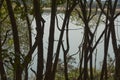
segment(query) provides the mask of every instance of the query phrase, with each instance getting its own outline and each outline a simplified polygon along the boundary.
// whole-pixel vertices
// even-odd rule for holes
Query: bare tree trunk
[[[117,56],[116,55],[115,67],[115,80],[120,80],[120,71],[119,73],[120,69],[120,54],[119,52]],[[120,48],[119,47],[119,51],[120,53]]]
[[[87,42],[89,41],[85,41],[89,39],[87,39],[84,40],[85,42],[83,46],[84,48],[84,70],[83,68],[84,72],[83,71],[84,76],[83,79],[86,80],[88,79],[88,62],[87,60],[88,56],[87,58],[88,54],[88,48],[87,50],[88,45],[87,47],[88,43]],[[86,35],[85,35],[86,37],[88,36]],[[86,32],[85,31],[85,33],[86,33]]]
[[[53,66],[52,75],[51,79],[52,78],[51,80],[55,80],[55,77],[57,65],[60,52],[62,41],[64,33],[65,25],[66,27],[66,22],[67,22],[69,18],[71,13],[77,4],[76,2],[76,0],[68,10],[68,6],[67,6],[65,14],[65,18],[64,18],[62,27],[59,39],[57,47],[55,60]],[[67,4],[68,4],[68,3],[67,2]]]
[[[66,42],[67,48],[65,49],[62,41],[63,54],[64,64],[64,72],[65,80],[69,80],[68,73],[68,68],[67,55],[69,51],[70,46],[69,45],[69,32],[68,27],[69,23],[69,19],[68,19],[66,27]]]
[[[38,51],[37,63],[38,61],[37,66],[37,79],[35,80],[42,80],[43,78],[43,70],[44,66],[43,53],[43,37],[44,31],[43,33],[44,29],[44,22],[45,22],[42,17],[40,11],[40,0],[33,0],[34,9],[35,15],[36,24],[37,36],[36,41],[37,39]]]
[[[28,15],[28,11],[27,6],[25,0],[22,0],[24,6],[24,10],[27,23],[29,35],[29,50],[31,50],[32,46],[32,39],[31,26],[30,21]],[[25,66],[25,80],[28,80],[28,66]]]
[[[115,26],[114,22],[117,16],[119,16],[120,13],[117,14],[115,13],[117,5],[118,0],[115,0],[114,2],[111,0],[106,1],[108,2],[107,5],[109,8],[109,14],[108,16],[104,10],[103,8],[102,10],[102,4],[98,1],[100,0],[95,0],[97,1],[99,6],[101,10],[104,14],[104,15],[110,17],[108,18],[109,20],[109,24],[110,30],[112,41],[113,48],[115,56],[115,61],[116,59],[115,66],[115,80],[119,80],[120,78],[120,68],[119,64],[120,66],[119,59],[120,61],[119,52],[118,53],[119,49],[117,45],[117,41],[116,37]]]
[[[113,28],[111,28],[112,42],[112,43],[115,55],[115,61],[116,59],[115,64],[115,80],[120,80],[120,61],[119,63],[120,59],[120,51],[119,53],[120,49],[117,47],[117,43],[116,39],[117,41],[116,37],[115,28],[113,20],[112,19],[111,26],[109,26]]]
[[[93,80],[93,66],[92,66],[93,65],[93,58],[92,58],[92,55],[90,56],[90,79]],[[92,53],[91,53],[92,54]]]
[[[89,76],[88,75],[88,58],[87,60],[88,57],[89,49],[88,49],[90,45],[89,42],[90,38],[89,40],[89,27],[88,22],[89,24],[87,14],[88,13],[86,3],[87,5],[87,1],[85,0],[86,1],[81,2],[83,1],[80,1],[81,8],[83,19],[82,19],[84,23],[85,27],[84,28],[84,40],[83,47],[82,51],[83,49],[84,59],[84,67],[83,71],[84,69],[83,74],[83,80],[87,80]]]
[[[0,55],[0,72],[1,80],[7,80],[6,72],[5,71],[3,63],[1,56],[1,52]]]
[[[79,70],[79,75],[77,80],[82,80],[83,72],[83,67],[82,69],[83,61],[83,50],[81,53],[80,63]]]
[[[119,0],[115,0],[114,4],[111,0],[109,1],[108,1],[110,8],[110,14],[109,19],[110,25],[109,25],[111,29],[111,31],[112,43],[115,56],[115,61],[116,59],[115,66],[115,80],[120,80],[120,62],[119,64],[120,58],[120,54],[118,45],[116,36],[115,25],[115,20],[117,16],[119,16],[120,13],[117,14],[115,13],[118,1]]]
[[[108,77],[107,72],[107,57],[109,45],[110,34],[110,30],[105,32],[109,32],[105,34],[104,49],[104,57],[102,69],[101,74],[100,80],[107,80],[108,79],[107,75]]]
[[[25,75],[24,80],[28,80],[28,66],[26,66],[25,69]]]
[[[84,24],[84,40],[82,48],[82,52],[84,60],[83,70],[80,75],[79,74],[78,80],[80,79],[83,80],[87,80],[89,79],[88,70],[88,62],[90,59],[90,79],[93,80],[93,76],[92,61],[92,56],[93,52],[98,44],[98,43],[102,37],[104,33],[104,30],[102,33],[99,37],[95,44],[96,45],[92,45],[95,43],[93,43],[95,36],[95,34],[97,30],[100,20],[101,16],[101,12],[96,23],[96,25],[94,31],[92,32],[90,28],[90,24],[89,26],[91,20],[94,18],[97,13],[97,7],[96,5],[96,9],[95,13],[92,13],[92,5],[94,1],[92,0],[88,1],[86,0],[82,1],[82,0],[81,1],[79,0],[79,4],[80,10],[77,10],[79,16],[82,20]]]
[[[109,7],[108,5],[106,18],[105,26],[105,30],[104,43],[104,57],[102,69],[101,74],[100,80],[107,80],[108,79],[107,68],[107,58],[109,45],[110,35],[110,31],[111,31],[109,26],[107,25],[109,25],[108,20],[109,11]]]
[[[67,59],[66,61],[67,58],[65,54],[69,52],[65,51],[64,54],[64,72],[65,80],[69,80],[68,75],[68,70],[67,63]]]
[[[56,0],[51,0],[51,19],[50,24],[49,37],[48,50],[47,58],[46,71],[45,76],[45,80],[49,80],[51,78],[52,66],[53,62],[52,64],[53,59],[53,55],[54,45],[54,40],[55,26],[55,18],[57,9],[57,5]]]
[[[27,23],[28,30],[29,34],[29,49],[33,48],[32,47],[32,36],[31,29],[31,25],[28,15],[28,10],[25,0],[22,0],[24,6],[24,10]]]
[[[15,64],[14,62],[15,66],[14,65],[15,72],[14,76],[15,74],[15,80],[22,80],[22,69],[20,61],[20,53],[21,55],[20,48],[19,40],[18,33],[17,26],[16,22],[13,11],[11,1],[10,0],[6,0],[7,8],[9,15],[11,23],[13,35],[14,46],[15,52]]]

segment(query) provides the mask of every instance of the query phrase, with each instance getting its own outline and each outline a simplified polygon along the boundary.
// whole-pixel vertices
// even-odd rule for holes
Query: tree
[[[115,71],[116,69],[115,73],[116,77],[115,75],[115,80],[118,80],[120,78],[119,73],[120,75],[119,71],[119,67],[118,69],[119,64],[118,60],[120,59],[118,59],[119,55],[119,51],[118,53],[119,49],[117,45],[117,43],[116,39],[117,41],[115,27],[115,23],[114,23],[117,16],[119,16],[120,13],[115,13],[117,6],[118,0],[116,0],[113,4],[112,0],[108,1],[107,2],[108,10],[108,14],[103,10],[105,9],[102,9],[100,2],[97,0],[98,3],[100,8],[104,14],[108,19],[109,23],[108,25],[110,29],[109,32],[111,32],[107,35],[110,35],[111,33],[112,38],[111,36],[112,40],[112,43],[115,56],[116,61],[115,64],[116,64]]]
[[[29,64],[30,64],[32,60],[32,56],[36,48],[37,50],[37,68],[35,71],[31,69],[35,74],[36,80],[52,80],[59,79],[60,75],[58,74],[64,74],[60,76],[62,80],[63,79],[67,80],[72,79],[71,76],[75,77],[78,80],[94,80],[96,75],[93,71],[94,71],[93,62],[93,53],[94,55],[96,49],[98,49],[97,47],[101,40],[102,38],[104,43],[103,43],[102,47],[104,47],[103,51],[104,49],[103,55],[104,55],[102,67],[100,75],[97,76],[97,79],[104,80],[108,80],[108,73],[109,68],[107,60],[108,58],[109,44],[112,44],[114,52],[115,58],[115,80],[119,80],[120,76],[120,65],[119,61],[120,59],[119,55],[120,49],[119,45],[117,41],[115,20],[120,14],[116,12],[118,0],[115,0],[113,3],[112,0],[105,0],[104,3],[102,1],[98,0],[63,0],[49,0],[50,7],[48,7],[47,3],[42,0],[35,0],[31,1],[27,0],[0,0],[0,72],[1,80],[8,80],[8,76],[10,79],[17,80],[28,80],[29,71]],[[71,28],[70,30],[69,24],[71,20],[71,16],[72,17],[72,21],[77,21],[76,23],[83,28],[83,34],[82,40],[77,53],[71,56],[69,52],[71,48],[71,44],[69,40],[71,35],[69,35]],[[45,7],[51,8],[50,13],[51,13],[50,20],[50,25],[48,25],[49,30],[48,34],[48,43],[46,51],[45,51],[43,38],[47,36],[43,34],[46,33],[46,32],[44,28],[47,20],[46,21],[42,15],[45,13],[43,12]],[[69,61],[70,60],[74,60],[73,56],[78,54],[79,52],[80,58],[79,65],[76,69],[72,68],[70,69],[72,66]],[[57,7],[64,7],[64,12],[61,13],[65,15],[62,18],[63,21],[60,27],[59,23],[57,15],[58,11]],[[34,38],[35,42],[32,41],[33,37],[32,36],[32,29],[31,24],[33,20],[35,20],[36,28],[36,37]],[[100,22],[102,21],[104,24],[104,28],[102,32],[97,37],[96,33],[98,32]],[[58,28],[59,32],[58,40],[55,40],[55,34],[56,30],[55,28]],[[63,59],[61,63],[59,60],[60,54],[62,54],[63,52]],[[47,54],[47,58],[45,60],[44,56],[45,52]],[[12,77],[9,77],[9,73],[7,72],[11,72]],[[104,16],[105,19],[103,21],[100,19]],[[113,42],[110,42],[110,38],[111,40]],[[54,44],[55,42],[56,41],[57,44]]]

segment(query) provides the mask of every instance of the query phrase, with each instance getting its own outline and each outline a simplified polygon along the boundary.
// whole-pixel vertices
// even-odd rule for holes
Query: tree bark
[[[120,59],[120,52],[118,51],[120,51],[118,47],[117,46],[117,41],[116,37],[115,28],[113,20],[111,20],[111,25],[110,23],[111,27],[110,25],[111,29],[111,31],[112,41],[113,48],[115,55],[115,61],[116,59],[115,64],[115,80],[120,80],[120,61],[119,63]]]
[[[69,51],[70,48],[69,43],[69,31],[68,27],[69,23],[69,19],[68,19],[66,27],[66,42],[67,48],[65,50],[64,45],[62,41],[63,54],[64,64],[64,72],[65,80],[69,80],[68,73],[68,66],[67,55]]]
[[[65,15],[65,18],[64,18],[62,27],[59,39],[57,47],[55,60],[53,66],[52,75],[51,79],[52,78],[51,80],[55,80],[55,77],[57,65],[59,57],[61,46],[64,33],[64,28],[65,30],[66,23],[69,18],[71,13],[77,4],[75,1],[69,9],[67,8]]]
[[[15,55],[15,64],[14,62],[15,66],[14,65],[15,73],[14,75],[16,77],[13,79],[18,80],[22,80],[22,69],[20,61],[20,52],[21,54],[20,50],[20,46],[18,34],[17,26],[14,14],[12,7],[11,1],[10,0],[6,0],[7,8],[10,19],[12,28],[13,36],[14,45]]]
[[[31,26],[30,21],[28,15],[28,11],[27,6],[25,0],[22,0],[24,6],[24,10],[27,23],[28,30],[29,38],[29,50],[31,50],[32,46],[32,39]],[[28,80],[28,66],[25,66],[25,80]]]
[[[38,52],[37,63],[38,61],[37,66],[37,79],[35,80],[42,80],[43,78],[43,70],[44,66],[43,53],[43,37],[44,31],[43,33],[44,29],[44,22],[45,22],[42,17],[40,11],[41,10],[40,7],[40,0],[33,0],[34,12],[36,22],[36,26],[37,36],[36,38],[38,47]]]
[[[47,60],[46,69],[45,76],[45,80],[49,80],[51,77],[52,72],[51,74],[52,71],[52,66],[53,62],[52,64],[53,59],[53,55],[54,45],[54,40],[55,26],[55,18],[56,14],[57,6],[56,0],[51,0],[51,19],[50,24],[49,37],[48,49]]]

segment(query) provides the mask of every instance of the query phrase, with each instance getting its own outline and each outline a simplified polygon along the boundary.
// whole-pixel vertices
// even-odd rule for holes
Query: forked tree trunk
[[[47,56],[47,60],[46,69],[45,76],[45,80],[49,80],[51,78],[52,70],[52,66],[53,62],[52,64],[53,58],[53,54],[54,50],[53,52],[54,48],[54,40],[55,26],[55,20],[57,8],[57,4],[56,1],[58,0],[51,0],[51,19],[50,23],[49,36],[48,50],[47,54],[48,52]]]
[[[53,68],[51,78],[51,80],[55,80],[56,69],[57,67],[59,56],[62,43],[63,36],[64,34],[64,30],[66,26],[67,21],[69,18],[71,13],[76,6],[77,4],[75,1],[69,9],[68,6],[67,6],[65,14],[65,19],[64,17],[63,24],[61,30],[61,32],[59,38],[58,45],[57,43],[56,56],[54,61]],[[67,4],[68,4],[68,3],[67,2]]]

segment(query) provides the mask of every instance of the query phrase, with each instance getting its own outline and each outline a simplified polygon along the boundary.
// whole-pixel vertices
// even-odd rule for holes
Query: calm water
[[[70,22],[69,26],[70,28],[71,29],[78,29],[80,30],[70,30],[69,33],[70,37],[69,35],[70,49],[69,54],[71,55],[76,53],[78,50],[78,48],[82,40],[83,34],[83,30],[82,26],[78,26],[73,23],[75,22]],[[44,40],[44,54],[45,60],[46,62],[47,54],[48,38],[49,33],[50,17],[50,13],[45,13],[43,14],[43,18],[44,18],[46,22],[45,25]],[[104,48],[103,43],[103,39],[102,39],[97,47],[97,63],[96,61],[97,65],[97,69],[101,69],[100,63],[103,59],[103,55],[104,57],[103,52]],[[97,29],[97,34],[96,39],[98,38],[101,33],[104,29],[104,25],[102,22],[99,26],[98,31]],[[37,52],[36,50],[33,56],[34,56],[34,59],[32,64],[34,65],[30,66],[35,70],[36,70],[37,60],[37,56],[35,56]],[[120,33],[119,35],[120,31],[120,27],[119,29],[120,25],[120,22],[118,24],[118,22],[115,24],[119,26],[116,26],[116,30],[118,31],[117,36],[118,42],[120,45],[119,37],[120,39]],[[113,45],[109,44],[109,50],[108,52],[113,59],[114,59],[114,56],[112,46]],[[55,28],[56,32],[55,30],[55,40],[58,40],[60,32],[57,28]],[[75,57],[77,63],[75,64],[73,64],[76,68],[79,64],[79,56],[77,55],[73,56]],[[59,22],[59,26],[63,25],[62,24],[62,18],[61,20],[60,16],[65,17],[63,16],[65,15],[61,14],[56,15],[58,16]],[[35,28],[36,24],[35,26],[35,21],[33,21],[32,25],[33,29],[33,33],[36,34]],[[60,53],[60,58],[63,59],[63,54],[62,49]],[[55,45],[54,50],[56,50],[57,41],[56,43],[55,41]],[[120,21],[120,20],[120,18],[119,16],[116,20],[116,21]],[[35,35],[33,35],[33,43],[34,41]],[[95,51],[93,55],[93,61],[94,59]],[[65,37],[66,36],[64,36],[63,41]],[[111,44],[111,40],[110,38],[110,42]],[[80,27],[81,29],[79,29]]]

